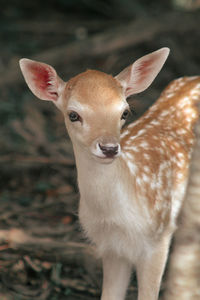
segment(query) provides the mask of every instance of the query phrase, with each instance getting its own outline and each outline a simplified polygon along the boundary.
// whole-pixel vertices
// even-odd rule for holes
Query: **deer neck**
[[[73,145],[75,157],[77,170],[78,174],[78,178],[84,176],[84,177],[89,176],[91,175],[96,177],[105,176],[105,174],[110,174],[110,175],[114,174],[120,166],[121,162],[120,156],[112,161],[112,162],[107,164],[101,163],[95,160],[86,148],[80,146],[80,145],[75,144]]]
[[[73,145],[77,169],[78,177],[78,183],[81,196],[81,199],[89,196],[87,194],[94,194],[97,198],[97,194],[106,196],[106,193],[110,198],[110,193],[112,193],[120,187],[124,190],[126,182],[127,170],[124,166],[124,161],[119,157],[115,158],[112,163],[106,164],[100,163],[93,158],[89,152],[85,149],[80,147],[80,145]]]

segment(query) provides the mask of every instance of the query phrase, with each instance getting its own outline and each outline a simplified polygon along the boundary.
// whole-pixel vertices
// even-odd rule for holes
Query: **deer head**
[[[66,82],[60,79],[53,67],[43,63],[25,59],[20,59],[20,66],[25,79],[30,89],[39,99],[52,101],[62,112],[64,116],[67,129],[73,143],[74,147],[81,147],[82,151],[86,151],[88,155],[101,163],[110,163],[120,155],[120,131],[129,113],[129,106],[127,102],[127,97],[141,92],[148,88],[161,69],[169,53],[169,48],[162,48],[137,60],[115,77],[99,71],[89,70],[78,75]]]

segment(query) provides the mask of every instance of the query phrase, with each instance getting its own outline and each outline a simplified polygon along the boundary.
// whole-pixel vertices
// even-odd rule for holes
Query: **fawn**
[[[143,91],[150,85],[161,69],[169,53],[169,48],[162,48],[137,60],[115,77],[99,71],[89,70],[74,77],[67,82],[63,82],[52,67],[46,64],[26,59],[20,59],[20,66],[26,82],[33,93],[40,99],[52,101],[63,113],[67,130],[72,141],[78,174],[78,182],[80,193],[79,218],[84,231],[89,239],[96,247],[97,254],[103,259],[103,277],[102,300],[123,300],[125,296],[133,266],[136,268],[138,283],[138,300],[155,300],[158,296],[160,284],[166,261],[171,237],[176,225],[176,219],[182,203],[187,183],[189,161],[194,142],[193,126],[198,117],[198,111],[194,102],[199,98],[200,82],[200,77],[187,77],[176,80],[167,87],[156,102],[141,118],[122,129],[129,112],[129,106],[126,100],[129,96]]]

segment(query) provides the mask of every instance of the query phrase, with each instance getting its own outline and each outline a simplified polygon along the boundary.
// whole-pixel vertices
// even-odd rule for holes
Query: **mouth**
[[[113,162],[118,156],[103,156],[105,157],[101,156],[98,156],[93,154],[93,157],[95,160],[96,161],[103,164],[109,164]]]

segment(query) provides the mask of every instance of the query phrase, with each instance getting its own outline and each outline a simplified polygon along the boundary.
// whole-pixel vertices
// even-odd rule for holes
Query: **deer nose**
[[[104,155],[109,158],[111,158],[118,154],[119,149],[119,145],[118,144],[116,145],[103,145],[99,143],[99,147]]]

